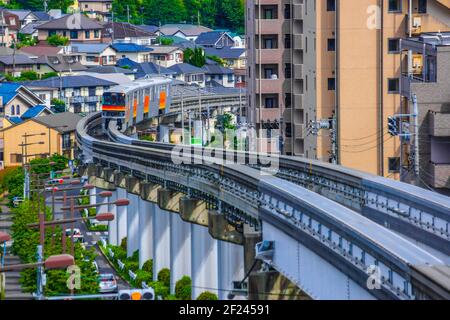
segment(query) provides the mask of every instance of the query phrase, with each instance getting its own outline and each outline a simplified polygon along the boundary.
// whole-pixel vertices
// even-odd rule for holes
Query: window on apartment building
[[[285,34],[284,37],[284,47],[287,49],[291,48],[291,35],[289,34]]]
[[[290,123],[286,123],[285,128],[285,137],[290,138],[292,137],[292,124]]]
[[[88,4],[85,4],[85,8],[88,9]]]
[[[284,18],[287,19],[291,19],[291,5],[289,4],[285,4],[284,9]]]
[[[266,97],[264,100],[264,107],[267,108],[275,108],[277,107],[276,100],[274,97]]]
[[[388,12],[401,12],[401,0],[389,0],[388,3]]]
[[[85,37],[86,39],[90,39],[90,31],[85,31]]]
[[[328,39],[328,51],[335,51],[335,39]]]
[[[422,13],[427,13],[427,0],[418,0],[418,13],[424,14]]]
[[[291,106],[291,93],[285,93],[284,99],[285,105],[286,108],[290,108]]]
[[[388,39],[388,52],[391,53],[399,53],[400,49],[400,42],[398,38],[391,38],[393,39]]]
[[[286,79],[290,79],[292,76],[292,68],[291,63],[286,63],[285,65],[284,74],[285,72],[285,77]]]
[[[22,161],[22,155],[20,154],[10,154],[10,162],[13,163],[21,163]]]
[[[70,30],[70,38],[73,39],[78,39],[78,31],[76,31],[72,30],[71,32]]]
[[[261,9],[263,17],[261,18],[264,19],[278,19],[278,7],[275,5],[263,5]]]
[[[336,83],[335,78],[328,78],[328,90],[330,90],[331,91],[336,89]]]
[[[278,48],[278,45],[276,36],[267,36],[263,38],[263,49],[274,49]]]
[[[335,11],[336,9],[336,0],[327,0],[327,11]]]
[[[390,173],[399,173],[400,171],[400,158],[398,157],[390,157],[392,158],[388,158],[388,169]]]
[[[399,93],[399,79],[397,78],[390,78],[392,79],[388,79],[388,93],[390,93],[394,94]]]

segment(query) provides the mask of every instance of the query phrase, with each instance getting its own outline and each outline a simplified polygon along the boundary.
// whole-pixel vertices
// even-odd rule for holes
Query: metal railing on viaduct
[[[116,175],[127,175],[147,185],[158,186],[173,198],[181,194],[180,203],[185,199],[194,199],[208,204],[208,208],[223,217],[225,222],[240,231],[236,226],[245,225],[260,233],[260,240],[270,244],[255,253],[266,263],[278,271],[313,298],[362,299],[370,298],[389,299],[450,298],[448,269],[444,258],[448,256],[450,203],[448,199],[410,186],[347,169],[304,159],[281,157],[277,175],[264,174],[262,166],[254,165],[250,166],[215,163],[214,159],[198,158],[196,151],[189,154],[191,162],[173,163],[173,146],[133,141],[116,132],[112,132],[116,142],[98,140],[89,135],[89,130],[102,122],[98,113],[82,119],[77,126],[77,140],[83,165],[89,165],[89,173],[114,184]],[[433,254],[396,232],[404,233],[433,248]],[[221,240],[230,241],[222,236]]]

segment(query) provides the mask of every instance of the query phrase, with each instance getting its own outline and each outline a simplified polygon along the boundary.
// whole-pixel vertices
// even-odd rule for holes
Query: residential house
[[[159,28],[158,33],[163,36],[177,36],[191,41],[195,41],[201,33],[212,31],[212,29],[202,26],[190,24],[166,24]]]
[[[203,68],[205,71],[205,82],[206,86],[213,86],[220,85],[224,87],[231,88],[235,87],[235,78],[233,69],[223,67],[217,64],[206,64]]]
[[[175,72],[171,70],[153,62],[138,63],[134,61],[127,58],[124,58],[117,61],[119,62],[116,64],[120,67],[125,67],[129,68],[129,70],[135,74],[135,78],[138,79],[150,76],[156,75],[160,75],[172,77]],[[126,70],[128,69],[123,69]]]
[[[76,131],[76,125],[82,118],[78,115],[68,112],[31,118],[16,124],[10,125],[0,130],[0,138],[3,142],[3,149],[1,153],[3,157],[0,161],[2,161],[5,167],[14,166],[18,166],[22,164],[22,149],[20,145],[24,142],[23,135],[28,134],[37,134],[42,133],[46,135],[40,136],[40,135],[28,138],[28,143],[41,142],[27,146],[27,153],[34,156],[29,158],[28,160],[38,157],[46,157],[50,154],[58,154],[63,155],[69,158],[74,158],[74,154]]]
[[[3,126],[2,119],[6,117],[21,117],[29,109],[37,105],[43,104],[44,102],[39,96],[28,88],[18,83],[0,83],[0,125]]]
[[[129,68],[125,68],[113,66],[99,66],[97,67],[93,67],[89,68],[86,72],[93,73],[97,75],[98,77],[98,74],[113,74],[120,75],[120,74],[125,76],[129,79],[131,80],[135,80],[136,78],[136,72],[133,70]]]
[[[28,56],[23,54],[17,54],[15,55],[6,55],[0,56],[0,73],[13,75],[14,76],[20,76],[22,72],[27,71],[32,71],[35,69],[37,62],[33,60]]]
[[[20,28],[20,21],[18,16],[3,8],[0,8],[0,46],[5,46],[10,47],[13,42],[17,40],[17,34]]]
[[[205,32],[199,35],[199,37],[195,40],[195,44],[199,46],[215,48],[230,47],[234,46],[235,43],[233,39],[227,32],[217,31],[212,31],[208,32]]]
[[[26,25],[31,23],[34,22],[38,21],[38,19],[33,13],[31,10],[22,10],[16,9],[18,10],[8,9],[9,12],[16,15],[19,19],[20,23],[20,28],[21,28]]]
[[[50,36],[57,34],[69,38],[70,41],[75,42],[100,42],[103,26],[94,20],[90,19],[82,14],[74,14],[66,15],[58,19],[55,19],[45,23],[37,27],[38,31],[38,39],[44,41]]]
[[[149,62],[151,53],[154,49],[145,46],[139,45],[132,43],[113,43],[111,46],[116,52],[117,59],[124,58],[128,58],[135,61],[139,63],[144,62]]]
[[[48,115],[53,114],[53,111],[46,106],[44,105],[36,105],[36,106],[29,108],[20,118],[23,120],[25,120],[37,117],[44,116]]]
[[[91,66],[108,65],[112,66],[116,64],[116,52],[109,44],[99,43],[92,44],[90,43],[73,43],[65,49],[65,54],[75,57],[77,61],[86,66]]]
[[[167,68],[175,73],[172,75],[173,79],[179,80],[184,82],[190,85],[194,84],[201,87],[205,87],[205,70],[186,63],[180,63]]]
[[[78,0],[78,3],[80,12],[87,14],[88,18],[95,19],[101,21],[110,21],[112,14],[112,6],[113,0]]]
[[[106,43],[132,43],[140,45],[151,45],[156,43],[157,35],[153,32],[149,32],[129,23],[119,22],[109,22],[104,25],[103,39],[102,41]]]
[[[183,50],[177,46],[151,46],[152,51],[150,53],[150,61],[159,64],[164,67],[168,68],[172,66],[183,62]]]
[[[36,58],[43,55],[54,55],[63,54],[64,50],[62,47],[57,47],[46,44],[44,45],[39,43],[38,45],[34,46],[26,46],[21,48],[18,52],[18,53],[27,55],[31,58]]]
[[[36,22],[32,22],[22,27],[19,32],[20,33],[26,36],[28,36],[35,39],[38,39],[38,31],[37,27],[45,23],[45,21],[38,21]]]
[[[38,63],[36,66],[36,72],[41,75],[48,73],[55,72],[60,76],[71,75],[78,72],[85,71],[89,68],[84,66],[73,57],[72,56],[58,55],[44,55],[37,58],[36,61]]]
[[[138,25],[137,27],[147,32],[153,33],[156,34],[158,33],[159,27],[154,25]]]
[[[22,83],[45,100],[43,103],[50,108],[53,99],[59,99],[64,101],[66,105],[66,110],[75,113],[88,113],[95,112],[100,110],[103,92],[112,86],[117,85],[117,83],[86,75],[72,75],[74,76],[56,77],[43,80],[29,81]]]
[[[208,48],[204,48],[206,56],[215,56],[221,58],[225,63],[225,67],[233,69],[235,76],[236,87],[244,87],[246,82],[246,53],[244,48],[225,47],[221,48]]]

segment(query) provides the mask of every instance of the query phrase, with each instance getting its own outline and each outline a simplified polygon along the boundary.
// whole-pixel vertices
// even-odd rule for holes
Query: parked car
[[[64,179],[52,179],[50,180],[49,180],[47,184],[52,185],[62,184],[64,183]]]
[[[76,228],[74,229],[73,230],[73,234],[74,242],[79,242],[83,243],[84,241],[84,237],[80,230],[81,229]],[[72,234],[72,230],[73,229],[69,228],[65,230],[67,238],[68,236],[69,238]]]
[[[118,292],[118,287],[116,279],[114,275],[112,274],[100,274],[99,277],[99,292],[102,293],[114,293]]]

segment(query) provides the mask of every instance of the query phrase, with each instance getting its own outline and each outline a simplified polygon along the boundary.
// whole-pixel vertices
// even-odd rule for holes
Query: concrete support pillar
[[[155,204],[155,213],[153,219],[153,252],[154,256],[153,267],[153,274],[154,280],[157,280],[157,274],[161,269],[166,268],[170,268],[170,216],[174,213],[169,213],[161,209]]]
[[[112,213],[114,216],[114,220],[109,222],[108,225],[108,238],[109,244],[113,245],[117,245],[119,244],[118,235],[118,227],[117,229],[118,223],[117,224],[118,218],[118,211],[116,206],[111,204],[108,207],[108,212]],[[112,195],[109,200],[111,201],[109,202],[113,202],[117,200],[117,191],[112,191]]]
[[[120,206],[122,207],[117,207],[117,229],[118,236],[117,238],[118,244],[119,246],[123,238],[127,237],[127,215],[128,207],[126,206]],[[117,188],[117,195],[118,199],[122,199],[127,197],[127,193],[125,189],[121,188]]]
[[[192,299],[196,299],[202,292],[207,291],[218,294],[219,281],[218,276],[218,256],[219,250],[218,241],[212,238],[211,237],[208,232],[208,228],[197,225],[192,225],[192,248],[191,263],[192,285]]]
[[[223,241],[218,241],[219,248],[218,261],[218,268],[219,296],[218,294],[219,300],[224,300],[228,299],[228,295],[233,287],[233,281],[242,281],[245,275],[244,268],[244,247],[240,245],[235,244]],[[235,299],[242,299],[242,297],[235,297]]]
[[[155,208],[155,204],[144,200],[139,197],[139,267],[142,268],[143,264],[148,260],[153,258],[153,219]]]
[[[136,194],[127,193],[127,198],[129,199],[130,203],[128,207],[127,216],[127,256],[130,257],[135,251],[139,249],[139,196],[135,195]]]
[[[183,221],[178,214],[171,214],[170,216],[170,257],[171,285],[170,287],[171,293],[175,293],[175,287],[176,281],[180,280],[184,275],[191,276],[191,229],[192,225]]]
[[[95,187],[91,189],[87,192],[89,192],[90,204],[96,204],[97,202],[96,203],[97,198],[96,198],[95,194],[98,193],[97,188]]]
[[[104,213],[109,212],[108,209],[109,206],[106,204],[111,200],[108,198],[104,197],[96,196],[96,203],[102,204],[101,206],[97,207],[96,213]],[[99,188],[95,188],[97,191],[99,193],[106,190],[104,190]]]

